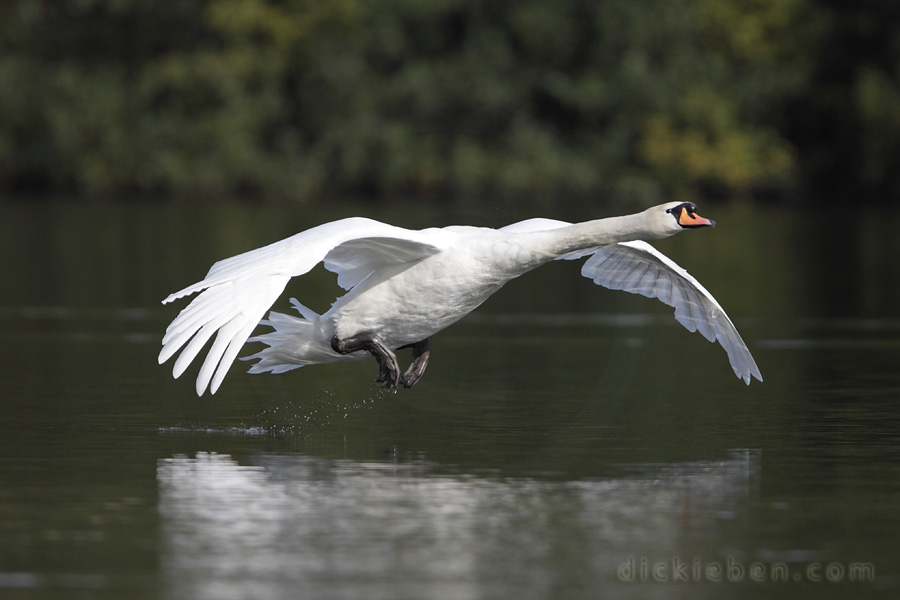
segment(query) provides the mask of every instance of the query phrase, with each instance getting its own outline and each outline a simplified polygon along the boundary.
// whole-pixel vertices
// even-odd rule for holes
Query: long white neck
[[[546,251],[556,257],[576,250],[634,240],[655,237],[647,228],[643,213],[613,217],[584,222],[546,232],[548,236],[544,242]]]
[[[654,239],[667,236],[651,229],[649,225],[649,213],[643,212],[630,215],[613,217],[589,221],[549,230],[523,234],[522,242],[529,250],[532,255],[525,261],[530,263],[534,260],[536,266],[574,251],[628,241]]]

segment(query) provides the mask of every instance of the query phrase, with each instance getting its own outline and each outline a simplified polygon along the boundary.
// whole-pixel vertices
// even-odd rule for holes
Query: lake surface
[[[314,209],[241,205],[191,206],[36,204],[6,201],[0,205],[0,253],[5,275],[0,286],[0,598],[386,599],[762,597],[895,598],[900,591],[900,243],[896,213],[814,214],[738,205],[703,209],[720,227],[689,233],[655,244],[707,285],[734,319],[767,380],[747,386],[734,377],[722,350],[676,325],[670,309],[654,301],[594,287],[572,263],[552,264],[511,283],[474,314],[436,337],[429,371],[414,389],[389,392],[377,388],[375,362],[308,367],[280,376],[246,374],[244,363],[235,364],[217,395],[196,398],[192,370],[176,381],[156,359],[163,330],[185,304],[160,306],[165,295],[201,278],[212,262],[335,218],[359,213],[411,227],[467,222],[497,226],[532,216],[503,210],[475,216],[402,205],[379,211],[364,205]],[[316,309],[325,309],[338,293],[332,276],[319,269],[288,290]]]

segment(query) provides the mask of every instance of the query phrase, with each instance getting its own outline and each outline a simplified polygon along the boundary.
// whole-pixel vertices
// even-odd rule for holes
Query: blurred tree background
[[[620,203],[645,204],[673,198],[763,198],[787,202],[892,202],[900,188],[900,2],[889,0],[298,0],[9,0],[0,5],[0,193],[127,197],[213,198],[221,195],[308,202],[350,194],[380,199],[411,196],[437,201],[476,202],[490,196],[548,205],[559,194],[599,196]]]

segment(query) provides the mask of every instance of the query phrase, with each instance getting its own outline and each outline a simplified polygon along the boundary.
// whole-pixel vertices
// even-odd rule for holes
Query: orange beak
[[[678,223],[684,227],[697,227],[708,226],[715,227],[716,223],[712,220],[704,218],[695,213],[690,213],[686,208],[682,208],[681,212],[678,218]]]

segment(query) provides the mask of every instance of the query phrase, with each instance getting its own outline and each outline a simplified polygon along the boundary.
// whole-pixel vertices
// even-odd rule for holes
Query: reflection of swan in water
[[[306,597],[427,598],[473,598],[493,596],[548,597],[562,583],[590,590],[602,598],[602,586],[615,583],[615,568],[630,554],[677,555],[688,542],[696,549],[697,539],[715,535],[723,519],[733,518],[756,484],[759,457],[756,451],[733,451],[727,460],[634,467],[625,477],[563,482],[526,479],[500,480],[432,474],[427,464],[402,465],[328,460],[300,456],[262,455],[253,466],[240,465],[229,456],[200,453],[194,458],[180,456],[160,461],[158,468],[164,547],[162,554],[168,597],[203,599]]]

